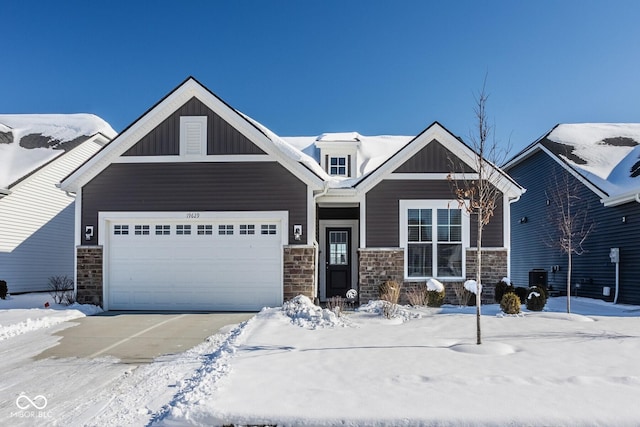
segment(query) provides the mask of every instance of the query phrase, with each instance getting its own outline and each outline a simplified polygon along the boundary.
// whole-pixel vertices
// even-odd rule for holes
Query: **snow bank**
[[[307,296],[299,295],[291,300],[284,303],[282,307],[282,312],[291,319],[291,322],[295,325],[309,329],[314,329],[341,326],[346,325],[335,313],[327,309],[323,309],[313,304]]]
[[[40,329],[48,328],[60,323],[102,312],[101,308],[96,306],[76,303],[69,306],[57,304],[50,304],[48,309],[43,306],[51,300],[48,294],[37,293],[13,296],[9,296],[4,300],[0,300],[0,341]]]

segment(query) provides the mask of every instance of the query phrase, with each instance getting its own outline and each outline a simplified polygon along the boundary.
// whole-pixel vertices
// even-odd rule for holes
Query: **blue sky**
[[[0,40],[3,64],[0,68],[0,113],[64,113],[87,112],[99,115],[120,132],[190,74],[233,106],[282,136],[315,135],[325,132],[357,131],[367,135],[387,134],[414,135],[436,120],[467,141],[474,125],[474,100],[487,74],[488,112],[501,145],[511,141],[513,155],[558,123],[587,122],[640,122],[640,2],[635,1],[378,1],[374,0],[300,1],[63,1],[59,2],[20,0],[3,4]]]

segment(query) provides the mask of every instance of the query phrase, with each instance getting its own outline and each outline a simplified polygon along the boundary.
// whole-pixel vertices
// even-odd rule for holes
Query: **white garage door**
[[[282,304],[282,221],[256,218],[201,220],[143,219],[113,219],[105,222],[108,235],[106,288],[109,310],[208,310],[225,311],[258,310],[265,306],[277,306]]]

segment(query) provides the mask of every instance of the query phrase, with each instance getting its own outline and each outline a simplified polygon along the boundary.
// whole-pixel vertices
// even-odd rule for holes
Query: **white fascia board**
[[[283,154],[274,146],[268,138],[247,120],[198,83],[193,79],[189,79],[160,102],[152,109],[134,123],[95,156],[78,169],[61,183],[61,188],[67,191],[75,191],[95,177],[123,154],[193,97],[197,98],[224,120],[268,154],[274,156],[282,165],[307,184],[317,189],[322,188],[322,180],[304,166]]]
[[[605,207],[611,207],[639,200],[640,198],[640,188],[614,196],[601,198],[601,201]]]

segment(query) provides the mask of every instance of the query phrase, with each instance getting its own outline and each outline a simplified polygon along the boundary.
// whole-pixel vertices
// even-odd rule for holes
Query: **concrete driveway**
[[[91,358],[110,356],[120,359],[122,363],[150,363],[158,356],[183,352],[202,342],[225,326],[240,323],[253,317],[256,313],[159,313],[137,312],[108,312],[73,320],[78,325],[65,329],[54,334],[62,337],[59,344],[38,355],[35,359],[76,357]]]

